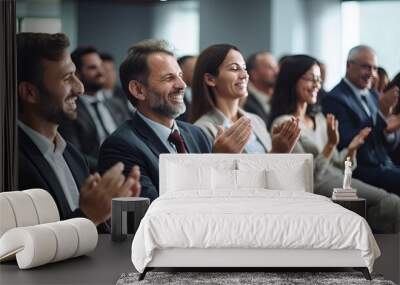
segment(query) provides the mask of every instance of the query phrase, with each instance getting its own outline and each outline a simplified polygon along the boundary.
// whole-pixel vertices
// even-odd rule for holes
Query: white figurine
[[[353,189],[351,188],[352,170],[352,163],[349,156],[346,160],[345,163],[344,177],[343,182],[343,189]]]

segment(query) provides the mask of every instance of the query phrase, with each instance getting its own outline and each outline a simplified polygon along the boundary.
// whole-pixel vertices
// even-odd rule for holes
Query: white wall
[[[329,90],[337,84],[343,75],[343,71],[342,66],[345,59],[342,58],[341,47],[342,47],[341,26],[341,0],[306,0],[307,14],[307,49],[308,53],[325,63],[327,67],[327,72],[326,76],[325,89]]]
[[[386,69],[391,77],[400,71],[400,1],[375,1],[373,2],[368,2],[360,3],[360,42],[371,46],[377,51],[379,65]]]
[[[186,1],[184,2],[160,2],[154,9],[154,20],[152,33],[154,38],[164,39],[173,44],[176,49],[176,53],[178,57],[183,55],[192,54],[199,54],[199,3],[196,1]]]
[[[284,55],[291,54],[304,53],[308,51],[306,49],[307,45],[306,14],[304,0],[272,0],[271,3],[271,51],[275,56],[280,57]]]
[[[274,55],[278,57],[289,54],[308,54],[315,57],[325,63],[327,67],[327,75],[325,84],[325,88],[329,90],[339,81],[342,75],[341,66],[342,59],[341,48],[341,0],[272,0],[271,7],[272,18],[271,31],[271,50]]]
[[[213,44],[223,43],[227,43],[235,45],[240,49],[245,57],[257,51],[270,49],[270,0],[200,0],[200,49],[203,49]]]
[[[36,1],[28,0],[18,0],[16,3],[16,15],[18,19],[25,17],[42,18],[53,18],[61,20],[61,30],[57,31],[58,32],[60,31],[68,35],[71,44],[70,48],[71,50],[75,48],[77,44],[77,36],[78,30],[77,25],[77,19],[76,2],[71,0],[34,0]],[[55,32],[54,27],[48,27],[49,28],[41,31],[43,32]]]

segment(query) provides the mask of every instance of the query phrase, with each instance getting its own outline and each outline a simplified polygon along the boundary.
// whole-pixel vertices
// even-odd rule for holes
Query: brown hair
[[[52,61],[56,61],[60,59],[69,46],[70,44],[68,37],[64,34],[60,33],[55,34],[39,33],[20,33],[16,35],[17,49],[17,83],[25,81],[38,85],[41,83],[43,74],[43,68],[42,70],[41,60],[44,59]]]
[[[128,54],[126,58],[121,65],[119,71],[120,78],[121,84],[125,94],[130,102],[135,106],[137,105],[137,100],[134,96],[130,96],[129,85],[130,80],[137,80],[143,84],[147,85],[147,81],[149,73],[148,60],[149,55],[156,53],[164,53],[169,55],[174,56],[169,45],[166,41],[160,40],[151,39],[149,40],[145,40],[138,43],[133,46],[128,50]]]
[[[240,52],[238,48],[229,44],[216,44],[205,49],[198,57],[195,68],[193,78],[192,91],[193,99],[191,107],[191,112],[188,120],[193,123],[210,110],[215,107],[215,101],[216,103],[215,95],[210,87],[204,82],[204,75],[207,73],[217,77],[219,72],[219,68],[225,59],[230,50],[235,50]]]
[[[60,59],[69,46],[70,44],[68,37],[64,34],[60,33],[53,34],[43,33],[20,33],[16,35],[17,51],[17,82],[18,86],[22,82],[29,82],[35,85],[39,88],[42,86],[43,74],[43,67],[41,61],[44,59],[52,61],[56,61]],[[22,113],[22,103],[18,95],[18,111]]]

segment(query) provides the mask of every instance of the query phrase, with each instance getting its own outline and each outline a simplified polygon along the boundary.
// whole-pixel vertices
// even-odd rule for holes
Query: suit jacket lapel
[[[96,130],[96,125],[92,117],[89,112],[89,111],[85,105],[82,101],[82,99],[78,98],[77,102],[78,118],[81,121],[85,124],[89,124],[92,125],[91,128],[92,129]],[[85,96],[89,96],[87,95],[82,95]],[[96,133],[97,135],[97,132]]]
[[[86,178],[81,174],[85,174],[86,173],[82,173],[82,169],[85,167],[77,164],[77,162],[72,156],[69,150],[69,147],[67,146],[63,154],[63,156],[73,176],[75,182],[79,192],[80,190],[80,188]]]
[[[371,119],[370,118],[364,109],[361,103],[358,99],[356,95],[351,88],[347,84],[343,79],[342,81],[342,88],[344,89],[344,93],[348,95],[349,96],[344,96],[343,98],[354,112],[361,120],[365,120],[365,118]]]
[[[180,133],[184,141],[188,153],[197,153],[200,151],[196,148],[197,144],[194,142],[193,138],[189,132],[181,126],[179,125],[181,124],[177,123],[179,128]]]
[[[158,158],[161,153],[169,153],[169,151],[162,142],[157,135],[145,121],[136,113],[135,113],[132,119],[131,123],[131,127],[134,128],[144,141],[147,142],[147,145],[151,150]]]
[[[66,199],[60,183],[57,176],[49,164],[40,151],[32,141],[25,133],[20,127],[18,131],[19,133],[20,147],[24,152],[31,160],[33,164],[35,164],[42,177],[47,183],[49,192],[51,192],[55,194],[57,204],[62,213],[61,212],[62,216],[67,216],[71,211],[67,203],[65,203]]]

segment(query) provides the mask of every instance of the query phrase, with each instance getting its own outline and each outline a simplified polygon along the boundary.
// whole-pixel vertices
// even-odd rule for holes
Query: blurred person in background
[[[377,72],[377,76],[373,78],[372,88],[374,89],[380,94],[384,92],[390,80],[388,75],[386,71],[383,67],[378,67]]]
[[[191,105],[192,101],[192,87],[193,75],[196,62],[197,58],[195,56],[191,55],[186,55],[181,57],[177,60],[180,67],[182,71],[183,76],[182,78],[186,85],[186,87],[184,97],[184,102],[186,106],[186,111],[177,118],[177,120],[188,121],[188,115],[190,112]]]
[[[246,62],[247,70],[249,76],[248,91],[248,95],[242,108],[248,112],[253,113],[262,118],[265,124],[268,124],[268,118],[270,111],[270,100],[272,96],[277,76],[279,70],[276,58],[269,52],[264,51],[255,53],[249,56]]]
[[[104,81],[103,88],[104,96],[108,99],[112,99],[120,102],[119,104],[124,108],[126,113],[132,115],[135,111],[134,107],[130,104],[123,92],[122,88],[117,85],[117,76],[115,68],[115,63],[114,59],[112,55],[107,53],[101,53],[100,56],[104,73],[105,80]]]
[[[121,124],[129,117],[119,102],[104,97],[103,88],[105,80],[104,71],[102,67],[102,61],[96,48],[88,46],[83,47],[79,47],[70,55],[76,67],[76,76],[80,79],[84,86],[84,94],[78,98],[76,102],[77,108],[77,120],[66,120],[61,123],[59,131],[67,141],[71,143],[83,153],[88,162],[90,170],[93,172],[97,170],[97,162],[100,144]]]

